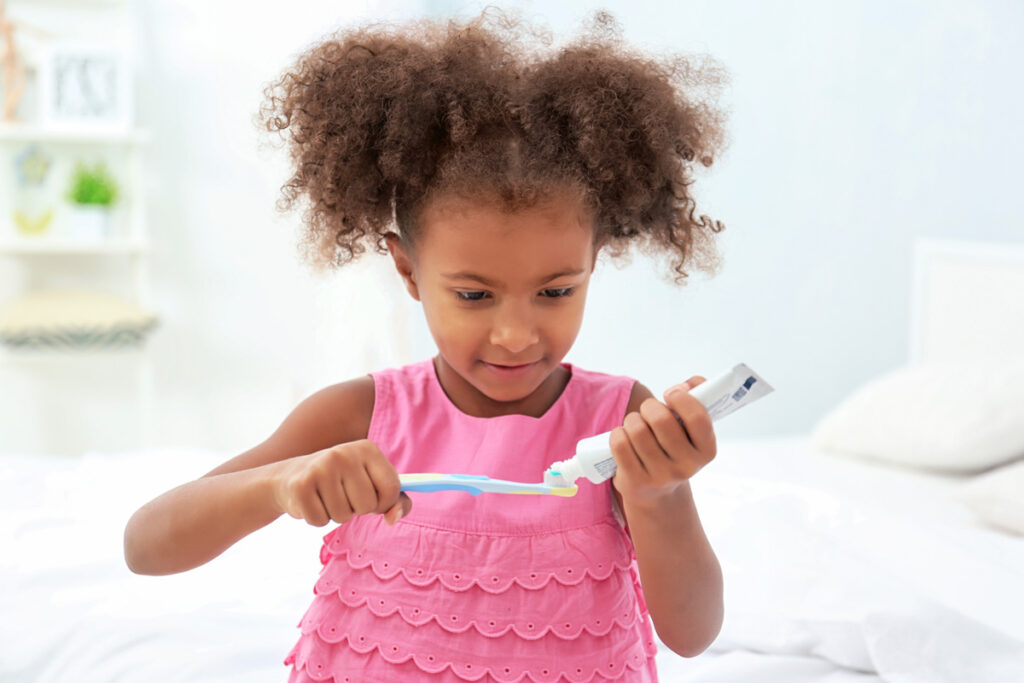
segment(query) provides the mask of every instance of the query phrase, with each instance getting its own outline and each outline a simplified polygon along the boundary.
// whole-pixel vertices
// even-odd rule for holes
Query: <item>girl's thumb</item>
[[[393,525],[410,512],[412,506],[412,502],[408,495],[403,492],[400,496],[399,500],[384,514],[385,520],[388,525]]]

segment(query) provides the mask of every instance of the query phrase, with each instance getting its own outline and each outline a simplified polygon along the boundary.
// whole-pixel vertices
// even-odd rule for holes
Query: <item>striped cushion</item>
[[[14,348],[59,348],[64,349],[107,348],[139,345],[158,322],[157,316],[142,310],[136,305],[109,294],[76,290],[49,290],[29,293],[0,307],[0,342]]]

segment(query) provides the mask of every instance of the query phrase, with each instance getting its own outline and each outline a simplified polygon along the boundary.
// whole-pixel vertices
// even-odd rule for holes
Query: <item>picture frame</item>
[[[39,101],[40,123],[52,127],[128,130],[133,124],[133,104],[134,92],[127,53],[120,48],[103,44],[63,42],[49,45],[42,51],[39,62]]]

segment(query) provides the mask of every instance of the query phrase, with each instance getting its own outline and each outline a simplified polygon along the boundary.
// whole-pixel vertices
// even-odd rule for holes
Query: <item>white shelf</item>
[[[30,142],[53,143],[92,144],[138,145],[148,144],[151,137],[148,131],[140,129],[133,129],[90,127],[47,126],[32,124],[16,124],[0,123],[0,142]]]
[[[30,4],[38,6],[42,6],[49,5],[59,7],[67,6],[80,7],[87,7],[91,6],[104,7],[114,7],[127,6],[131,4],[132,0],[8,0],[8,4],[15,6],[23,4]]]
[[[41,364],[49,364],[62,361],[71,364],[79,364],[84,360],[99,358],[108,358],[115,355],[124,354],[133,354],[144,360],[149,351],[147,339],[138,344],[130,344],[108,347],[87,347],[79,348],[57,347],[40,347],[26,348],[12,347],[0,342],[0,362],[15,362],[19,364],[37,362]]]
[[[149,249],[148,245],[143,242],[124,239],[93,243],[79,242],[68,240],[42,239],[38,240],[21,239],[0,240],[0,255],[16,255],[20,256],[31,255],[84,255],[88,256],[103,255],[140,255],[148,253]]]

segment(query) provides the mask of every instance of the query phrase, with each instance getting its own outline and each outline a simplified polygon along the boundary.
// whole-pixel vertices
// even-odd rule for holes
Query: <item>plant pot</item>
[[[70,236],[74,241],[87,242],[102,242],[108,238],[110,230],[110,208],[104,205],[72,205],[69,222]]]

